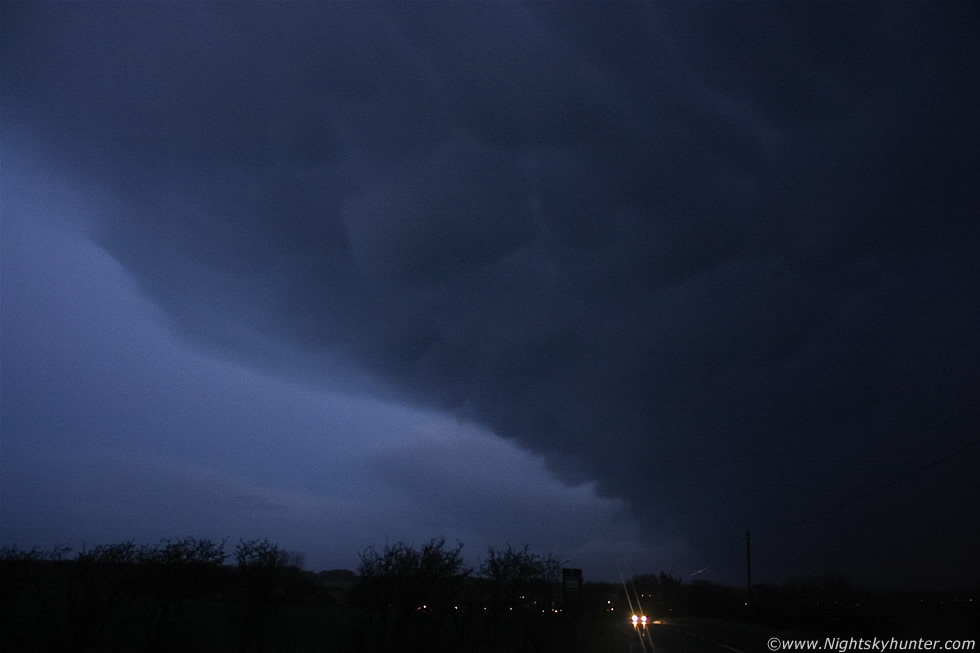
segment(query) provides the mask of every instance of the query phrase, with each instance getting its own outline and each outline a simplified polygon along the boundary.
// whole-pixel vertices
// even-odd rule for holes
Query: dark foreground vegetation
[[[490,549],[477,570],[465,566],[459,546],[448,546],[439,538],[418,548],[401,542],[363,551],[358,571],[309,572],[301,570],[299,560],[269,541],[241,541],[230,556],[223,543],[189,538],[163,541],[153,546],[139,546],[132,542],[99,546],[74,555],[67,549],[48,551],[5,548],[0,553],[0,648],[5,651],[361,651],[474,652],[610,650],[602,642],[621,626],[600,609],[592,615],[578,609],[580,597],[561,597],[561,564],[555,556],[540,556],[525,549]]]
[[[756,587],[753,592],[701,583],[686,584],[666,574],[638,576],[624,584],[596,583],[563,587],[560,559],[522,549],[490,549],[476,569],[465,566],[460,545],[449,546],[440,538],[417,547],[401,542],[362,552],[358,571],[337,570],[317,573],[301,570],[301,560],[267,540],[241,541],[229,555],[224,543],[186,538],[139,546],[132,542],[99,546],[74,554],[65,548],[48,551],[7,548],[0,550],[0,649],[7,651],[206,651],[471,652],[482,653],[624,651],[631,635],[628,618],[635,611],[689,628],[709,630],[720,623],[750,625],[762,633],[768,628],[837,636],[861,635],[970,636],[980,619],[980,608],[971,596],[863,592],[832,576],[789,583],[780,587]]]

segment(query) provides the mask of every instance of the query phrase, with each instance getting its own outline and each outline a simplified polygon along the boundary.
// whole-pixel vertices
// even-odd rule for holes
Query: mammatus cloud
[[[21,10],[3,50],[12,63],[4,107],[17,130],[40,132],[66,171],[117,199],[119,208],[94,218],[96,238],[194,341],[263,365],[285,350],[293,373],[309,377],[321,368],[417,405],[448,411],[541,454],[570,481],[592,480],[603,495],[623,498],[650,526],[688,535],[693,563],[750,526],[782,536],[799,517],[879,486],[928,459],[958,448],[978,430],[971,399],[978,384],[974,353],[978,192],[968,171],[975,167],[977,86],[969,64],[978,47],[953,6],[781,9],[619,5],[603,11],[530,5],[499,7],[256,7],[168,6]],[[923,543],[900,536],[905,507],[884,500],[870,535],[896,567]],[[973,528],[933,513],[922,526],[947,533],[947,560],[966,566]],[[923,477],[923,492],[975,516],[975,492],[948,496]],[[790,571],[795,563],[780,555],[772,567]],[[829,524],[813,548],[835,538]]]

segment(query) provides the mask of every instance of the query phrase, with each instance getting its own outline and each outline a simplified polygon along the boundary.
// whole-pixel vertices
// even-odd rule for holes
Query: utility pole
[[[750,531],[746,530],[746,554],[747,576],[747,602],[750,600],[752,587],[751,566],[751,546]]]

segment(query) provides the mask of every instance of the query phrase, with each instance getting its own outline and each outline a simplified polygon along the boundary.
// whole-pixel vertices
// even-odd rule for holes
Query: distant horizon
[[[753,587],[776,587],[785,588],[801,582],[820,582],[830,579],[836,582],[844,582],[858,592],[951,594],[971,594],[980,593],[980,586],[915,587],[898,585],[882,586],[867,585],[855,582],[845,574],[829,569],[810,573],[803,573],[789,576],[780,580],[765,580],[753,581]],[[591,577],[588,568],[567,563],[562,569],[583,569],[583,583],[592,583],[618,585],[643,576],[659,576],[663,574],[685,585],[705,582],[711,585],[745,591],[747,587],[744,577],[741,582],[732,582],[700,575],[680,576],[665,569],[643,569],[621,577]],[[187,538],[162,538],[156,542],[140,542],[130,539],[92,543],[87,543],[84,548],[69,548],[67,556],[58,560],[72,561],[81,553],[106,545],[132,543],[137,546],[153,546],[164,542],[180,540]],[[317,568],[311,567],[302,551],[284,550],[289,554],[302,556],[302,563],[298,569],[315,574],[337,572],[350,573],[359,578],[358,565],[347,567],[322,566]],[[480,578],[479,567],[485,552],[475,559],[467,555],[465,543],[463,543],[463,556],[470,577]],[[27,548],[2,542],[0,547],[25,552],[40,549],[40,553],[53,553],[54,548],[38,547]],[[221,567],[236,567],[237,563],[233,559],[234,548],[224,550],[228,556]],[[260,541],[266,539],[273,544],[277,543],[271,538],[245,538],[241,541]],[[551,552],[530,550],[531,553],[546,555]],[[412,546],[421,544],[417,542],[403,542]],[[379,551],[385,548],[382,544],[374,548]],[[219,545],[222,540],[210,540]],[[211,538],[193,538],[200,541]],[[401,542],[393,540],[388,543]],[[499,550],[503,547],[494,547]]]

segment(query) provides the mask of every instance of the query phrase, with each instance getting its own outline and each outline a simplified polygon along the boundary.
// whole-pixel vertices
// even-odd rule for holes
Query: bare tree
[[[501,644],[522,650],[529,646],[529,639],[534,631],[540,631],[541,615],[550,615],[559,598],[562,563],[559,556],[552,554],[540,555],[530,551],[529,546],[517,550],[508,545],[505,549],[489,547],[487,555],[480,566],[480,576],[490,581],[487,621],[488,635],[493,646]]]
[[[487,556],[480,565],[480,575],[491,581],[493,592],[493,599],[502,603],[508,608],[515,608],[533,605],[543,608],[545,603],[557,598],[556,591],[560,583],[562,564],[560,557],[554,554],[539,555],[530,551],[528,545],[521,549],[515,549],[508,545],[505,549],[488,548]],[[550,602],[546,607],[551,608]]]
[[[357,601],[372,614],[373,631],[380,634],[380,641],[376,641],[382,648],[390,647],[399,642],[417,650],[438,650],[452,635],[445,634],[452,629],[460,601],[463,580],[472,572],[464,563],[459,542],[455,548],[446,547],[445,538],[437,538],[418,548],[401,541],[387,545],[381,551],[369,546],[360,555],[359,582],[354,595]]]

